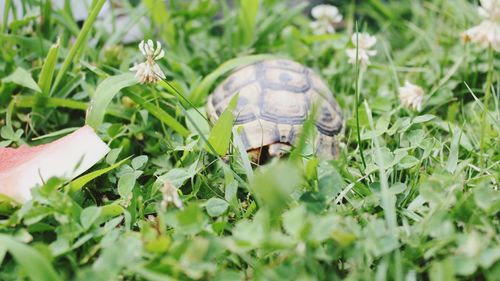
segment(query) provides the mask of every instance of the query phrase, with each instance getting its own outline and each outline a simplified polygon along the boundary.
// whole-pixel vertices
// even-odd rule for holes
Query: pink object
[[[42,184],[52,177],[57,177],[70,180],[81,174],[91,167],[105,156],[109,152],[109,148],[96,134],[90,126],[85,126],[60,139],[50,143],[32,147],[25,146],[16,149],[12,148],[0,148],[0,193],[8,196],[19,202],[25,202],[31,198],[31,188]]]

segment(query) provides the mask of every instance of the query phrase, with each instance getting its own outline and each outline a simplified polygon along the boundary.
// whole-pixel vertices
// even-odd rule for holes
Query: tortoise
[[[236,118],[234,126],[241,126],[241,139],[251,158],[257,161],[263,157],[280,157],[286,154],[298,140],[304,123],[311,113],[314,105],[316,114],[315,119],[316,134],[315,141],[315,154],[331,158],[337,156],[338,148],[336,137],[342,128],[343,120],[340,108],[328,86],[310,69],[296,62],[285,59],[267,59],[238,68],[225,79],[208,97],[207,112],[210,119],[215,122],[230,102],[234,95],[239,94],[237,105],[233,112]]]

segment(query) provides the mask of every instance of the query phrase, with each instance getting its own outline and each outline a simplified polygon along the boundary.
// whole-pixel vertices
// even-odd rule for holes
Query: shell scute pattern
[[[316,113],[315,123],[318,130],[318,137],[316,141],[317,152],[335,155],[336,148],[334,136],[340,132],[343,120],[340,109],[327,85],[311,70],[293,61],[281,59],[273,59],[259,62],[239,68],[221,83],[209,97],[207,110],[214,122],[227,106],[234,95],[239,94],[238,103],[234,112],[236,119],[235,125],[242,126],[241,137],[244,144],[248,150],[257,148],[279,142],[283,143],[294,144],[302,130],[303,123],[307,119],[313,108]]]

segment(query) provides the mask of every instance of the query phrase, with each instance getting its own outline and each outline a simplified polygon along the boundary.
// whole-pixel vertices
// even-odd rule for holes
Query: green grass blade
[[[255,33],[255,26],[257,14],[259,9],[260,1],[258,0],[241,0],[238,15],[238,23],[241,36],[241,42],[243,45],[247,45],[251,44],[254,39]]]
[[[131,86],[137,83],[137,80],[132,73],[125,73],[120,75],[112,76],[107,78],[98,85],[91,101],[89,107],[86,118],[86,123],[94,128],[96,128],[102,124],[106,110],[109,104],[117,93],[124,88]]]
[[[69,127],[71,128],[66,128],[53,132],[47,134],[34,138],[32,138],[33,141],[40,140],[48,138],[51,138],[59,136],[66,135],[75,131],[81,127]]]
[[[76,39],[75,43],[70,50],[68,55],[64,61],[62,66],[57,75],[53,87],[53,91],[57,89],[61,80],[71,64],[79,50],[85,47],[84,43],[87,36],[90,31],[93,24],[95,20],[106,0],[98,0],[89,15]]]
[[[12,0],[5,0],[4,4],[3,15],[3,21],[0,32],[3,33],[7,30],[8,21],[8,17]]]
[[[303,12],[304,9],[308,6],[308,2],[304,2],[284,11],[276,18],[271,21],[261,24],[261,27],[259,31],[258,36],[257,42],[254,43],[254,46],[257,46],[261,44],[264,44],[271,34],[277,34],[287,26],[290,25],[292,20]]]
[[[162,122],[178,133],[184,137],[189,136],[190,132],[180,123],[176,119],[160,108],[155,106],[155,105],[148,102],[140,96],[135,94],[131,91],[125,90],[124,93],[136,103],[140,105],[144,108],[151,114],[157,118]]]
[[[208,94],[211,89],[212,85],[222,76],[234,69],[242,66],[257,62],[262,60],[271,58],[275,57],[274,55],[264,54],[259,55],[253,55],[241,57],[229,60],[221,65],[211,73],[205,77],[202,81],[193,91],[189,98],[194,105],[198,106],[202,105],[204,100]]]
[[[165,2],[162,0],[145,0],[144,3],[151,15],[153,21],[160,30],[159,34],[161,34],[171,47],[176,45],[176,31],[174,23],[173,23],[171,15],[165,6]]]
[[[212,146],[218,155],[222,156],[226,154],[230,144],[232,129],[235,120],[232,112],[236,106],[238,99],[238,95],[235,95],[231,100],[227,108],[223,112],[212,129],[209,136],[208,141]],[[206,149],[211,152],[207,145]]]
[[[52,45],[48,53],[39,76],[38,84],[43,94],[48,96],[49,95],[53,77],[59,49],[59,39],[54,45]]]
[[[38,56],[44,56],[47,49],[49,49],[53,42],[51,42],[39,37],[32,37],[10,34],[0,34],[0,42],[9,42],[12,44],[19,44],[19,51],[34,53]]]
[[[376,163],[378,167],[381,192],[381,198],[382,206],[386,223],[391,234],[395,239],[399,239],[396,206],[396,199],[389,189],[389,184],[387,172],[385,169],[385,165],[381,150],[381,147],[377,136],[373,140]],[[394,252],[395,266],[395,280],[402,280],[402,275],[403,269],[400,250],[397,248]],[[371,110],[366,99],[364,103],[365,108],[368,118],[371,130],[375,130],[375,126],[373,120]]]
[[[126,161],[132,157],[128,157],[108,167],[83,175],[69,183],[68,187],[72,192],[76,191],[80,189],[86,184],[96,178],[120,166]]]
[[[44,98],[44,103],[46,107],[60,107],[72,109],[82,110],[86,110],[88,106],[87,103],[71,100],[60,98],[56,98],[50,97],[52,98]],[[34,107],[40,97],[36,96],[17,96],[14,98],[15,106],[17,107],[26,108],[30,108]]]
[[[37,83],[35,82],[30,73],[26,70],[20,67],[18,67],[13,73],[6,77],[4,77],[1,81],[5,83],[13,83],[33,90],[37,92],[41,92],[41,90]]]
[[[39,252],[7,235],[0,234],[0,242],[11,254],[18,263],[22,266],[24,270],[31,280],[36,281],[55,281],[62,280],[48,261],[46,257],[42,256]]]

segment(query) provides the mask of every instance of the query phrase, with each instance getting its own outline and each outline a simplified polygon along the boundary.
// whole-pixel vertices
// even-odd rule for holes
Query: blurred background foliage
[[[52,140],[83,124],[90,101],[102,95],[114,96],[103,120],[95,125],[100,136],[114,149],[94,171],[114,165],[114,169],[74,190],[60,189],[65,183],[54,179],[33,191],[33,200],[21,206],[0,205],[0,280],[188,280],[497,280],[500,275],[499,194],[499,72],[493,72],[493,94],[485,121],[481,117],[489,57],[478,46],[461,44],[459,37],[462,31],[477,23],[476,1],[452,0],[416,1],[324,1],[337,6],[345,19],[334,34],[315,35],[309,27],[311,7],[320,1],[245,0],[228,2],[211,0],[78,1],[4,0],[0,56],[0,146],[36,145]],[[206,96],[229,69],[242,65],[247,55],[270,54],[293,59],[317,71],[330,86],[345,115],[346,127],[340,144],[340,158],[330,161],[315,158],[305,149],[298,159],[276,161],[249,171],[247,155],[232,142],[229,156],[221,160],[207,151],[202,136],[208,136],[210,127],[202,116]],[[175,93],[163,83],[155,86],[136,85],[123,90],[99,86],[106,78],[129,72],[131,66],[142,59],[136,43],[145,38],[161,41],[167,55],[159,62],[171,85],[180,91]],[[358,29],[377,36],[377,55],[365,72],[359,93],[364,103],[359,104],[360,126],[356,127],[354,94],[355,72],[345,53],[357,21]],[[423,111],[416,113],[399,105],[398,88],[406,78],[423,87],[426,93]],[[184,209],[161,208],[161,184],[167,180],[180,190]],[[480,128],[485,127],[486,145],[483,162],[479,154]],[[174,130],[170,116],[186,129]],[[361,164],[360,149],[366,154],[366,168]],[[500,61],[495,53],[493,69],[499,69]],[[355,141],[358,128],[362,142]],[[214,83],[202,82],[211,75]],[[392,208],[382,207],[385,200]]]

